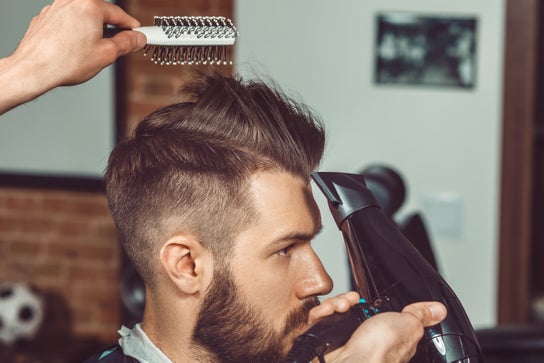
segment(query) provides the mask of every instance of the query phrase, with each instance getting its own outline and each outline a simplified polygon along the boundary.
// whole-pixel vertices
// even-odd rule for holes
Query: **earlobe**
[[[194,294],[202,289],[204,271],[203,270],[205,255],[205,250],[195,238],[190,236],[174,236],[167,241],[161,249],[160,254],[161,263],[164,270],[171,280],[178,288],[182,292],[188,294]]]

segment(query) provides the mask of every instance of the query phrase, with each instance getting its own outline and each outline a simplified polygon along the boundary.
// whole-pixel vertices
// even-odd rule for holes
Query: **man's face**
[[[221,361],[242,362],[277,362],[283,360],[296,337],[306,330],[308,311],[317,304],[316,296],[328,293],[332,288],[332,282],[309,243],[321,229],[320,216],[309,186],[306,182],[287,173],[274,173],[266,172],[254,176],[251,181],[251,190],[258,215],[256,223],[238,235],[234,243],[232,256],[227,263],[220,263],[201,309],[193,337],[197,343],[218,356]]]

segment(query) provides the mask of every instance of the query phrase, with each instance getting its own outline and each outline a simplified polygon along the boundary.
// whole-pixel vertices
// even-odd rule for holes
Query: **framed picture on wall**
[[[376,14],[375,61],[375,68],[374,79],[376,84],[387,85],[419,85],[438,86],[471,89],[475,87],[476,81],[477,33],[477,18],[473,16],[431,16],[411,13],[392,12]]]

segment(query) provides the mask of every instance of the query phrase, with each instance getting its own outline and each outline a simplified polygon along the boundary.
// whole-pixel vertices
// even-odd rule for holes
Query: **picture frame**
[[[467,89],[475,88],[477,81],[477,28],[478,20],[476,16],[444,15],[438,16],[404,12],[388,12],[376,14],[376,32],[374,49],[375,59],[374,82],[379,85],[397,85],[428,86]]]

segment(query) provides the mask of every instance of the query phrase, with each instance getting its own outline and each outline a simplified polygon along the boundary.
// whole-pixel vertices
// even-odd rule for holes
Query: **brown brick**
[[[113,270],[106,267],[94,265],[81,265],[77,264],[69,267],[69,275],[70,279],[80,282],[94,282],[98,287],[100,283],[105,282],[107,286],[112,282],[117,284],[118,278],[118,274],[117,270]]]
[[[50,197],[44,198],[42,203],[45,210],[58,213],[75,214],[85,216],[90,216],[103,215],[109,213],[104,196],[93,198],[54,198]]]
[[[19,240],[11,243],[7,247],[7,252],[10,253],[20,254],[37,255],[44,250],[44,245],[43,241],[37,240]]]
[[[177,90],[171,80],[163,74],[162,76],[152,77],[140,76],[142,77],[134,77],[132,86],[133,94],[132,98],[136,101],[141,101],[150,98],[152,102],[154,98],[159,100],[156,101],[168,102],[164,99],[172,99],[175,97]]]
[[[113,223],[113,221],[112,220],[109,224],[103,223],[98,223],[95,225],[91,226],[91,233],[95,236],[104,240],[111,241],[108,244],[112,242],[117,242],[118,236],[117,231]]]
[[[25,211],[27,212],[36,208],[40,202],[41,198],[37,197],[34,193],[30,193],[26,195],[18,195],[18,194],[6,196],[3,200],[3,206],[12,212]]]
[[[12,224],[10,220],[11,218],[4,216],[0,216],[0,233],[13,230],[12,229]]]
[[[59,291],[65,299],[69,302],[71,298],[69,295],[65,294],[65,279],[52,278],[43,276],[38,276],[34,278],[32,282],[36,284],[40,289],[44,290],[55,291]]]
[[[51,260],[43,261],[36,262],[34,266],[31,269],[32,275],[34,278],[53,279],[57,279],[61,278],[63,271],[61,264],[57,261]]]
[[[91,323],[96,320],[99,313],[97,308],[95,304],[82,304],[72,307],[73,317],[81,324],[87,324]]]
[[[6,216],[0,217],[0,232],[9,231],[14,231],[28,233],[28,234],[35,233],[45,233],[51,231],[51,223],[47,216],[41,216],[33,217],[13,215]]]
[[[46,248],[46,254],[52,258],[67,258],[72,259],[77,258],[77,259],[108,260],[116,256],[112,256],[115,250],[108,246],[99,246],[77,243],[77,240],[64,240],[69,243],[50,243]]]
[[[98,310],[100,315],[104,316],[113,314],[109,309],[113,309],[113,313],[118,313],[119,305],[121,299],[119,290],[107,290],[103,291],[99,289],[94,290],[94,286],[89,286],[83,291],[86,292],[78,296],[79,301],[84,304],[87,301],[93,301],[93,307]],[[100,312],[102,311],[106,312],[103,314]]]
[[[92,232],[90,228],[88,221],[83,219],[79,220],[73,220],[59,219],[52,227],[57,235],[73,238],[82,235],[86,235]]]

